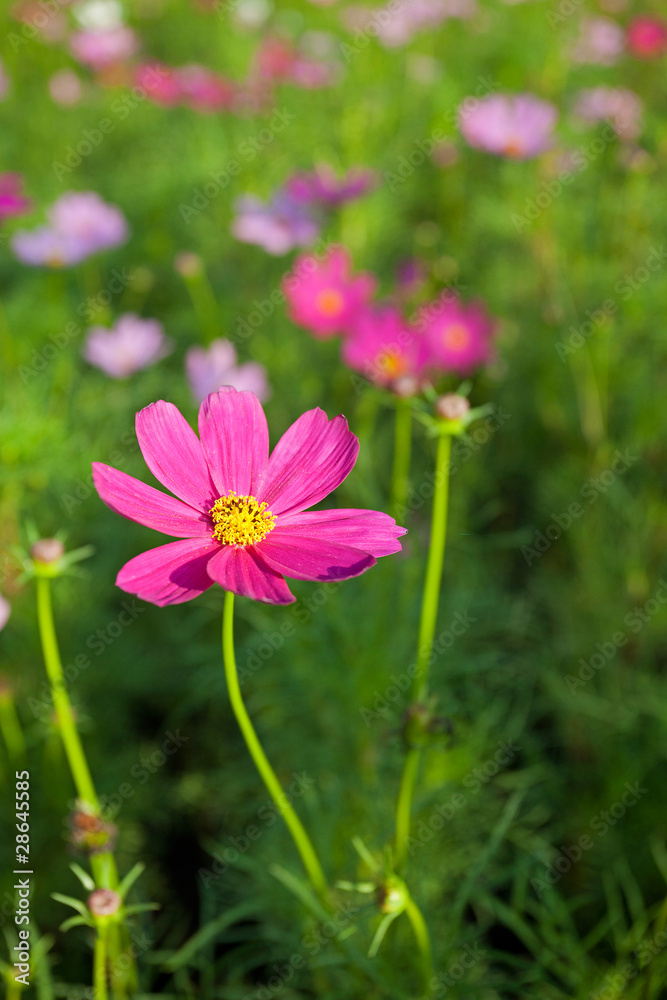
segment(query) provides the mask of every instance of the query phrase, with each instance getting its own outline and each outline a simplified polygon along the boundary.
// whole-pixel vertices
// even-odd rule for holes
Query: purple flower
[[[0,595],[0,631],[4,628],[11,614],[11,607],[8,601]]]
[[[297,173],[285,185],[286,192],[297,202],[329,208],[334,208],[364,195],[376,184],[377,176],[373,170],[365,168],[353,168],[341,179],[328,164],[320,164],[314,171]]]
[[[127,239],[128,233],[127,223],[120,209],[106,203],[94,192],[66,192],[53,205],[48,214],[49,225],[30,231],[21,231],[15,234],[11,244],[15,253],[25,264],[61,267],[78,263],[94,253],[119,245]]]
[[[238,365],[236,349],[230,341],[220,338],[213,341],[208,349],[200,347],[192,347],[186,352],[185,365],[187,378],[196,401],[201,403],[210,394],[216,391],[222,386],[231,386],[238,391],[250,390],[262,403],[270,396],[270,390],[264,366],[256,362],[248,362]]]
[[[165,337],[162,325],[155,319],[143,319],[132,313],[121,315],[111,330],[100,326],[90,328],[83,350],[83,356],[92,365],[98,368],[113,378],[125,378],[165,357],[173,349],[171,341]]]
[[[639,97],[630,89],[601,86],[580,91],[574,109],[575,114],[584,122],[591,124],[601,121],[608,120],[621,140],[632,142],[640,135],[643,105]]]
[[[530,94],[513,95],[495,94],[480,99],[468,98],[459,109],[459,126],[469,145],[498,155],[516,159],[525,159],[533,157],[547,150],[551,146],[552,133],[559,113],[555,106]]]
[[[625,42],[623,29],[610,18],[602,17],[588,17],[581,20],[580,33],[572,51],[572,58],[575,63],[588,64],[613,65],[624,50]]]
[[[317,239],[320,229],[319,223],[310,212],[307,206],[302,205],[281,188],[268,204],[253,196],[244,196],[236,201],[235,208],[237,215],[232,223],[231,230],[234,236],[240,241],[261,246],[267,253],[277,256],[284,255],[295,247],[309,245]]]

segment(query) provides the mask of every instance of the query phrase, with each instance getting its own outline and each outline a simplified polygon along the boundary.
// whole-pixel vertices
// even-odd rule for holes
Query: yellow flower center
[[[448,348],[455,351],[461,351],[469,344],[469,333],[465,325],[458,323],[453,323],[444,328],[442,336],[443,344]]]
[[[231,490],[227,496],[218,498],[209,512],[214,523],[213,537],[225,545],[252,545],[262,540],[275,526],[275,520],[265,502],[259,503],[254,496],[240,496]]]
[[[328,317],[333,317],[341,312],[344,304],[344,299],[340,292],[335,289],[325,289],[316,296],[316,304],[319,311],[324,315]]]
[[[408,367],[405,359],[400,352],[393,350],[387,350],[379,353],[376,363],[381,372],[391,378],[407,373]]]
[[[521,158],[524,154],[524,145],[520,140],[515,138],[516,139],[510,139],[505,145],[503,151],[506,156],[510,158]]]

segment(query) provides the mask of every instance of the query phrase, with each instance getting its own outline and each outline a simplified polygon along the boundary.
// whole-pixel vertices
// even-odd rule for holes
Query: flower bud
[[[386,914],[398,913],[404,910],[409,898],[406,886],[402,880],[395,876],[390,876],[386,880],[379,888],[378,893],[378,904],[381,911]]]
[[[64,556],[65,550],[62,542],[55,538],[49,538],[45,539],[41,539],[32,545],[30,551],[31,557],[37,562],[48,565],[56,562]]]
[[[436,411],[439,416],[446,420],[460,420],[470,411],[470,402],[464,397],[453,393],[449,393],[439,397],[436,403]]]
[[[394,381],[391,386],[392,391],[398,396],[403,398],[418,395],[420,387],[418,381],[414,376],[406,375],[399,378]]]
[[[69,816],[70,836],[70,842],[78,849],[93,855],[113,850],[117,835],[117,829],[115,825],[104,821],[98,816],[84,808],[78,808]]]
[[[116,892],[109,889],[96,889],[90,895],[87,902],[89,910],[95,917],[100,918],[113,916],[120,908],[122,904],[122,897]]]
[[[203,269],[203,263],[201,257],[195,253],[190,251],[185,251],[178,254],[174,260],[174,268],[182,277],[187,278],[195,277],[201,274]]]

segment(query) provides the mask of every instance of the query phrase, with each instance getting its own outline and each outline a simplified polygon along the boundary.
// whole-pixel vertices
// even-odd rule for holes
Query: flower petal
[[[210,561],[207,568],[209,576],[224,589],[238,595],[273,604],[286,604],[293,603],[295,599],[281,575],[270,567],[254,547],[239,547],[230,545],[220,548]]]
[[[307,580],[344,580],[359,575],[376,563],[375,557],[357,548],[313,536],[309,537],[300,532],[293,534],[287,531],[281,533],[278,527],[256,547],[266,561],[274,570],[291,578]]]
[[[209,395],[201,405],[199,413],[199,430],[204,453],[219,497],[231,490],[242,496],[251,495],[256,496],[261,486],[268,462],[268,429],[265,415],[257,397],[250,391],[237,392],[232,386],[224,386],[220,390]]]
[[[117,576],[116,585],[125,591],[161,607],[166,605],[186,602],[198,596],[211,585],[211,580],[205,569],[212,555],[219,547],[214,541],[195,538],[171,542],[140,554],[124,565]]]
[[[92,463],[94,485],[103,502],[116,513],[138,523],[176,537],[191,538],[210,534],[212,528],[211,519],[200,511],[120,471],[101,463]]]
[[[199,510],[209,510],[218,495],[211,479],[201,445],[195,433],[174,404],[160,400],[139,411],[136,416],[136,433],[143,456],[151,472],[166,487],[178,497]]]
[[[279,440],[270,458],[260,499],[266,502],[273,514],[288,513],[302,511],[323,499],[345,479],[355,464],[359,448],[358,438],[349,430],[345,417],[339,416],[330,421],[321,409],[317,408],[300,416]]]
[[[301,536],[315,537],[328,542],[336,542],[353,547],[376,557],[380,557],[401,551],[401,544],[396,540],[408,530],[398,525],[393,518],[382,512],[360,509],[328,509],[330,510],[299,512],[281,516],[278,524],[271,534],[271,538],[295,538]]]

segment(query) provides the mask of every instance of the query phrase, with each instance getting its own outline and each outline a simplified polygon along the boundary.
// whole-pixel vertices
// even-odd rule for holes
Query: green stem
[[[314,889],[322,899],[326,900],[328,891],[325,876],[313,846],[302,824],[284,792],[276,775],[271,766],[258,738],[244,704],[241,693],[234,650],[233,623],[234,593],[225,593],[222,637],[224,668],[232,708],[253,761],[274,803],[286,822]]]
[[[426,996],[430,996],[430,984],[433,974],[432,952],[430,938],[427,926],[421,911],[413,899],[409,897],[406,907],[406,914],[412,926],[422,960],[425,983]]]
[[[430,544],[423,593],[416,666],[413,685],[412,700],[417,703],[423,701],[427,694],[429,661],[436,627],[447,530],[451,435],[444,433],[439,437],[437,449]],[[397,804],[396,819],[395,863],[398,869],[405,863],[410,828],[412,803],[418,770],[421,750],[411,746],[406,755]]]
[[[221,335],[222,326],[218,304],[210,283],[202,265],[201,271],[183,277],[189,293],[199,326],[204,338],[204,342],[208,344]]]
[[[107,981],[107,928],[98,927],[94,950],[94,972],[93,979],[95,1000],[108,1000]]]
[[[54,625],[51,596],[51,583],[48,577],[38,576],[36,581],[37,585],[37,601],[39,629],[46,670],[50,684],[56,716],[56,723],[60,733],[79,799],[89,804],[95,812],[99,814],[99,804],[81,741],[74,720],[73,712],[66,688]]]
[[[25,741],[14,703],[11,696],[0,696],[0,728],[11,760],[21,760],[25,758],[26,752]]]
[[[393,516],[397,518],[403,515],[407,499],[411,453],[412,427],[412,413],[409,398],[397,397],[396,402],[394,454],[392,476],[391,499],[390,508]]]

